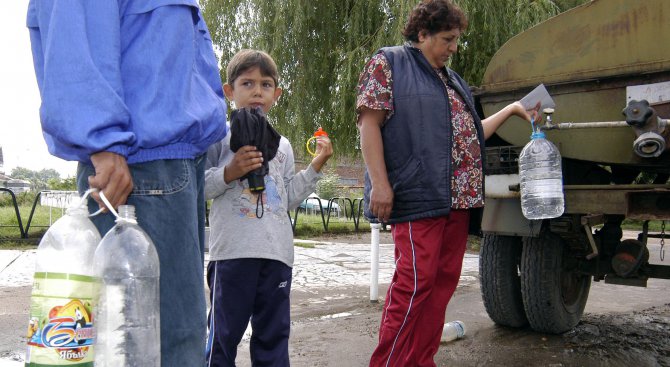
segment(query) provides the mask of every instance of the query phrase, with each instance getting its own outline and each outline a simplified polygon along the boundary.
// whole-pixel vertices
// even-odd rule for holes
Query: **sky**
[[[4,162],[4,172],[9,175],[14,167],[18,166],[38,171],[44,169],[55,169],[64,178],[76,175],[76,163],[62,160],[49,154],[41,130],[39,116],[40,97],[34,72],[28,32],[25,23],[28,0],[1,0],[0,5],[0,47],[2,57],[0,59],[0,143],[2,147]]]

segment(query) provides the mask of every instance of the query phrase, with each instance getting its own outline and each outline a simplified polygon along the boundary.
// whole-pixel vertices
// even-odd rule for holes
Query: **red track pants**
[[[371,356],[370,367],[385,366],[435,366],[434,357],[438,349],[447,305],[455,290],[459,281],[468,234],[469,210],[452,210],[448,216],[424,219],[392,225],[392,234],[394,239],[396,268],[386,298],[380,327],[379,344]]]

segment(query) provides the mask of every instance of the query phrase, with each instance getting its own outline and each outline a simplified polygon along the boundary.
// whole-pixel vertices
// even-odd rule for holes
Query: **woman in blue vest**
[[[513,114],[530,121],[530,114],[537,111],[525,111],[519,102],[512,103],[488,118],[481,121],[475,110],[473,98],[465,80],[444,65],[457,50],[458,39],[467,26],[467,20],[462,11],[448,0],[423,0],[413,10],[403,32],[406,42],[403,46],[382,48],[369,61],[360,77],[357,102],[358,120],[363,155],[367,169],[365,180],[365,214],[372,220],[391,224],[395,247],[396,268],[386,299],[380,327],[379,343],[371,358],[370,366],[435,366],[433,358],[438,349],[446,308],[459,280],[471,216],[477,218],[473,213],[484,206],[483,170],[484,142]]]

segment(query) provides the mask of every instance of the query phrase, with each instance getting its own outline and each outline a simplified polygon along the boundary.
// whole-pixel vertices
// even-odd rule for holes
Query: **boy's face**
[[[280,97],[282,90],[276,86],[272,77],[262,75],[259,67],[254,67],[240,74],[235,80],[232,85],[228,84],[224,84],[224,92],[227,98],[235,103],[235,108],[256,107],[260,107],[266,115],[272,106]]]

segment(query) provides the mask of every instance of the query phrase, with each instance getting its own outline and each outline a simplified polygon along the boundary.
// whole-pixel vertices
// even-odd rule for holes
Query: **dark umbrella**
[[[251,109],[249,108],[242,108],[232,112],[231,117],[231,131],[230,148],[234,153],[243,146],[248,145],[254,146],[262,153],[263,161],[261,167],[248,173],[241,179],[247,179],[249,184],[250,191],[259,193],[259,199],[262,207],[262,196],[260,193],[265,189],[264,180],[264,176],[268,174],[269,170],[269,161],[275,157],[280,142],[281,136],[268,122],[264,114],[260,108]]]

